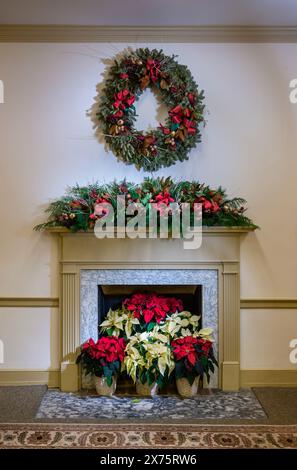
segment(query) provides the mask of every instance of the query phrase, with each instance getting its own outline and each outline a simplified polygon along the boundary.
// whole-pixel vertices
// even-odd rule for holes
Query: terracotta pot
[[[157,395],[158,391],[158,384],[154,382],[152,385],[148,385],[148,383],[143,384],[139,381],[137,381],[136,384],[136,391],[138,395],[145,396],[153,396]]]
[[[98,395],[105,396],[111,396],[115,393],[116,389],[117,382],[115,377],[113,377],[112,385],[108,386],[106,379],[104,376],[100,377],[95,376],[94,379],[95,387],[98,394]]]
[[[176,384],[178,392],[181,396],[188,398],[192,397],[196,395],[197,395],[199,383],[199,376],[197,376],[194,381],[192,385],[190,385],[190,384],[186,378],[184,378],[176,379]]]

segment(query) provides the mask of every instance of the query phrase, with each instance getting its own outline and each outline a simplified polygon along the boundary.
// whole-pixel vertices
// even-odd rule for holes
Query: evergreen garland
[[[107,203],[112,205],[116,219],[117,203],[117,196],[125,196],[125,207],[128,208],[129,204],[140,203],[147,207],[151,203],[160,203],[168,205],[172,202],[180,203],[202,203],[203,226],[240,226],[257,228],[245,214],[246,208],[246,201],[239,197],[231,199],[227,197],[225,190],[220,187],[212,190],[208,185],[202,184],[197,181],[174,181],[171,177],[166,178],[145,178],[142,183],[136,184],[125,180],[102,185],[97,182],[83,187],[78,185],[68,189],[67,194],[60,199],[51,203],[47,209],[48,221],[36,226],[34,230],[42,230],[53,227],[65,227],[74,232],[85,231],[94,227],[96,220],[101,217],[96,211],[96,204]],[[132,217],[126,215],[126,223]],[[147,217],[147,226],[150,221]]]
[[[185,65],[179,65],[174,56],[165,56],[162,51],[145,49],[141,48],[127,53],[119,60],[115,60],[114,65],[110,67],[103,91],[100,97],[99,109],[97,114],[98,120],[98,131],[104,135],[107,145],[120,160],[127,164],[134,164],[136,168],[151,172],[187,159],[190,149],[194,148],[201,139],[199,124],[204,122],[203,113],[204,108],[203,101],[205,92],[199,90],[189,70]],[[169,109],[167,121],[155,129],[146,133],[136,130],[134,126],[137,116],[134,104],[142,93],[147,87],[158,90],[162,101]]]

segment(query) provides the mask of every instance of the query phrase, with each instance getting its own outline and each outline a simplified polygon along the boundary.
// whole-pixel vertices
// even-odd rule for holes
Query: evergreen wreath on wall
[[[155,171],[163,167],[168,167],[179,161],[188,160],[188,153],[201,139],[199,125],[204,122],[203,112],[204,91],[199,89],[186,65],[179,65],[173,56],[165,56],[162,51],[139,48],[134,51],[130,51],[125,54],[110,67],[103,91],[100,97],[99,109],[96,114],[98,118],[98,131],[104,135],[106,143],[119,160],[127,164],[134,164],[137,169],[143,169],[147,171]],[[148,86],[154,91],[159,90],[162,102],[168,107],[168,116],[164,124],[149,132],[138,131],[134,126],[137,117],[135,105],[140,95]]]

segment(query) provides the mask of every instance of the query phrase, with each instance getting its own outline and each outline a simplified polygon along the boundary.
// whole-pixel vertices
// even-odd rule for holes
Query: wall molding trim
[[[241,309],[297,309],[297,299],[241,299],[240,304]]]
[[[59,308],[59,298],[53,297],[0,297],[0,307],[18,307],[22,308],[31,307],[36,307]],[[243,309],[297,309],[297,299],[260,299],[240,299],[240,308]],[[133,265],[136,263],[132,263]]]
[[[60,369],[51,369],[47,370],[39,369],[18,369],[6,370],[0,369],[0,386],[13,386],[36,385],[48,385],[49,388],[58,388],[60,385]]]
[[[290,369],[285,370],[265,369],[242,369],[240,372],[240,385],[242,388],[257,387],[297,387],[297,367],[296,370]]]
[[[73,43],[96,42],[110,42],[114,43],[119,42],[137,43],[141,42],[162,43],[218,43],[222,42],[233,43],[297,43],[297,27],[293,26],[276,26],[272,27],[268,26],[97,26],[75,25],[0,25],[0,42],[69,42]]]
[[[35,307],[46,307],[55,308],[59,307],[59,298],[43,297],[0,297],[0,307],[23,307],[21,308],[30,307],[28,308]]]

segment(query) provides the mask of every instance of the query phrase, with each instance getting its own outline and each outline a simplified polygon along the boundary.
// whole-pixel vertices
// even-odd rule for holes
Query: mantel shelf
[[[243,233],[247,233],[255,231],[256,227],[243,227],[237,226],[233,227],[219,226],[208,227],[204,226],[202,231],[205,233],[222,234]],[[71,232],[70,230],[64,227],[52,227],[45,229],[46,232],[55,234],[56,233],[60,234],[85,235],[94,233],[94,231],[90,229],[86,231]],[[150,233],[147,229],[145,233]],[[116,234],[116,229],[115,232]]]

